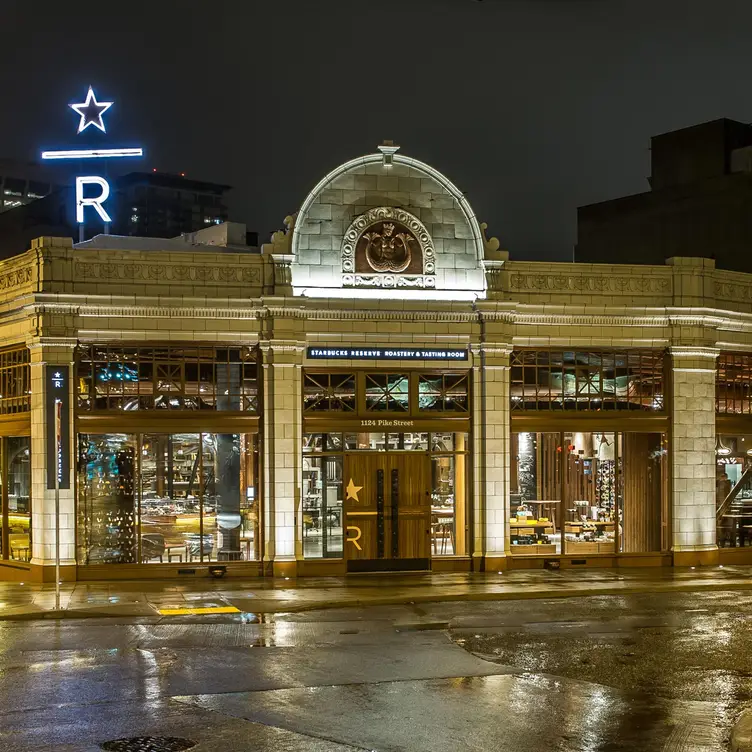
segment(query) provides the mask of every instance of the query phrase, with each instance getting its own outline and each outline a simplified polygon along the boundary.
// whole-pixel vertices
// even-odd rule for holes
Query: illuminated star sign
[[[101,116],[112,106],[113,102],[97,102],[93,89],[89,87],[85,103],[74,104],[68,105],[81,117],[78,129],[79,134],[85,130],[89,125],[93,125],[104,133],[106,130]]]
[[[346,499],[348,500],[352,499],[357,502],[359,502],[358,493],[362,488],[362,486],[356,486],[351,477],[346,488],[346,492],[347,494]]]

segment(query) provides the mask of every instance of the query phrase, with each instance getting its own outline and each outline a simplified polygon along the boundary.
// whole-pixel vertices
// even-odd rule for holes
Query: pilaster
[[[693,346],[671,346],[672,381],[671,456],[673,507],[672,544],[675,565],[711,564],[717,560],[715,477],[715,389],[717,348]]]
[[[69,397],[69,425],[73,426],[74,397],[72,393],[75,340],[63,339],[51,341],[44,338],[29,343],[30,353],[31,396],[31,444],[32,494],[31,515],[32,537],[32,564],[47,566],[54,565],[56,557],[55,542],[56,523],[55,516],[55,490],[47,488],[47,459],[46,444],[48,431],[54,431],[54,425],[48,425],[45,413],[47,383],[45,377],[45,369],[47,365],[67,366],[71,369],[68,381]],[[69,436],[70,477],[70,488],[60,490],[60,555],[61,565],[70,566],[75,565],[76,523],[74,481],[75,456],[75,436],[72,429]]]
[[[264,546],[263,558],[267,569],[277,575],[294,575],[296,571],[296,559],[302,557],[302,513],[301,509],[302,487],[302,367],[304,352],[304,344],[287,340],[270,340],[261,343],[264,397],[262,450],[263,454]]]
[[[481,344],[473,367],[474,409],[473,455],[475,464],[473,477],[474,491],[474,558],[482,559],[485,570],[502,569],[506,554],[507,524],[510,475],[510,396],[509,387],[511,346]]]

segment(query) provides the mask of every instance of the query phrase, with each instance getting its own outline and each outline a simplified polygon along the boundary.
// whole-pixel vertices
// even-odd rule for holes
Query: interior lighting
[[[716,442],[715,453],[720,456],[727,456],[731,454],[731,449],[725,446],[722,441],[720,436],[717,436]]]

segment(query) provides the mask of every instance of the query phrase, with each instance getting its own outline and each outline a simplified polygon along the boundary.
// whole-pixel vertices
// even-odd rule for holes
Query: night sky
[[[515,259],[570,260],[576,237],[576,206],[647,190],[650,136],[721,117],[752,121],[752,4],[747,0],[362,0],[173,0],[35,3],[27,0],[3,0],[0,21],[0,83],[3,96],[0,123],[0,157],[34,158],[41,149],[75,146],[78,119],[67,103],[83,101],[90,84],[100,100],[115,100],[105,117],[110,146],[144,145],[148,157],[133,169],[157,169],[234,185],[230,217],[259,231],[262,240],[302,203],[308,191],[332,168],[390,138],[402,146],[402,152],[433,165],[461,187],[477,214]]]

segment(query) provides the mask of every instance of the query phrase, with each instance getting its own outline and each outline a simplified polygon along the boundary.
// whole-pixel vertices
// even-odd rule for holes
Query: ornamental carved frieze
[[[623,294],[671,294],[671,279],[657,276],[646,277],[630,276],[593,276],[529,274],[513,273],[510,277],[510,286],[512,290],[536,292],[569,292]]]
[[[743,303],[752,303],[752,286],[737,283],[717,281],[714,284],[714,294],[716,298],[726,300]]]
[[[0,275],[0,291],[7,291],[19,287],[32,281],[32,271],[31,267],[23,267],[1,274]]]
[[[105,281],[160,282],[188,282],[231,284],[261,284],[261,272],[259,268],[196,266],[101,262],[78,262],[75,266],[76,277],[80,279],[97,279]]]
[[[397,207],[375,207],[357,217],[348,228],[344,236],[342,247],[342,280],[345,287],[391,288],[398,287],[435,288],[435,253],[431,237],[422,222],[409,212]]]

